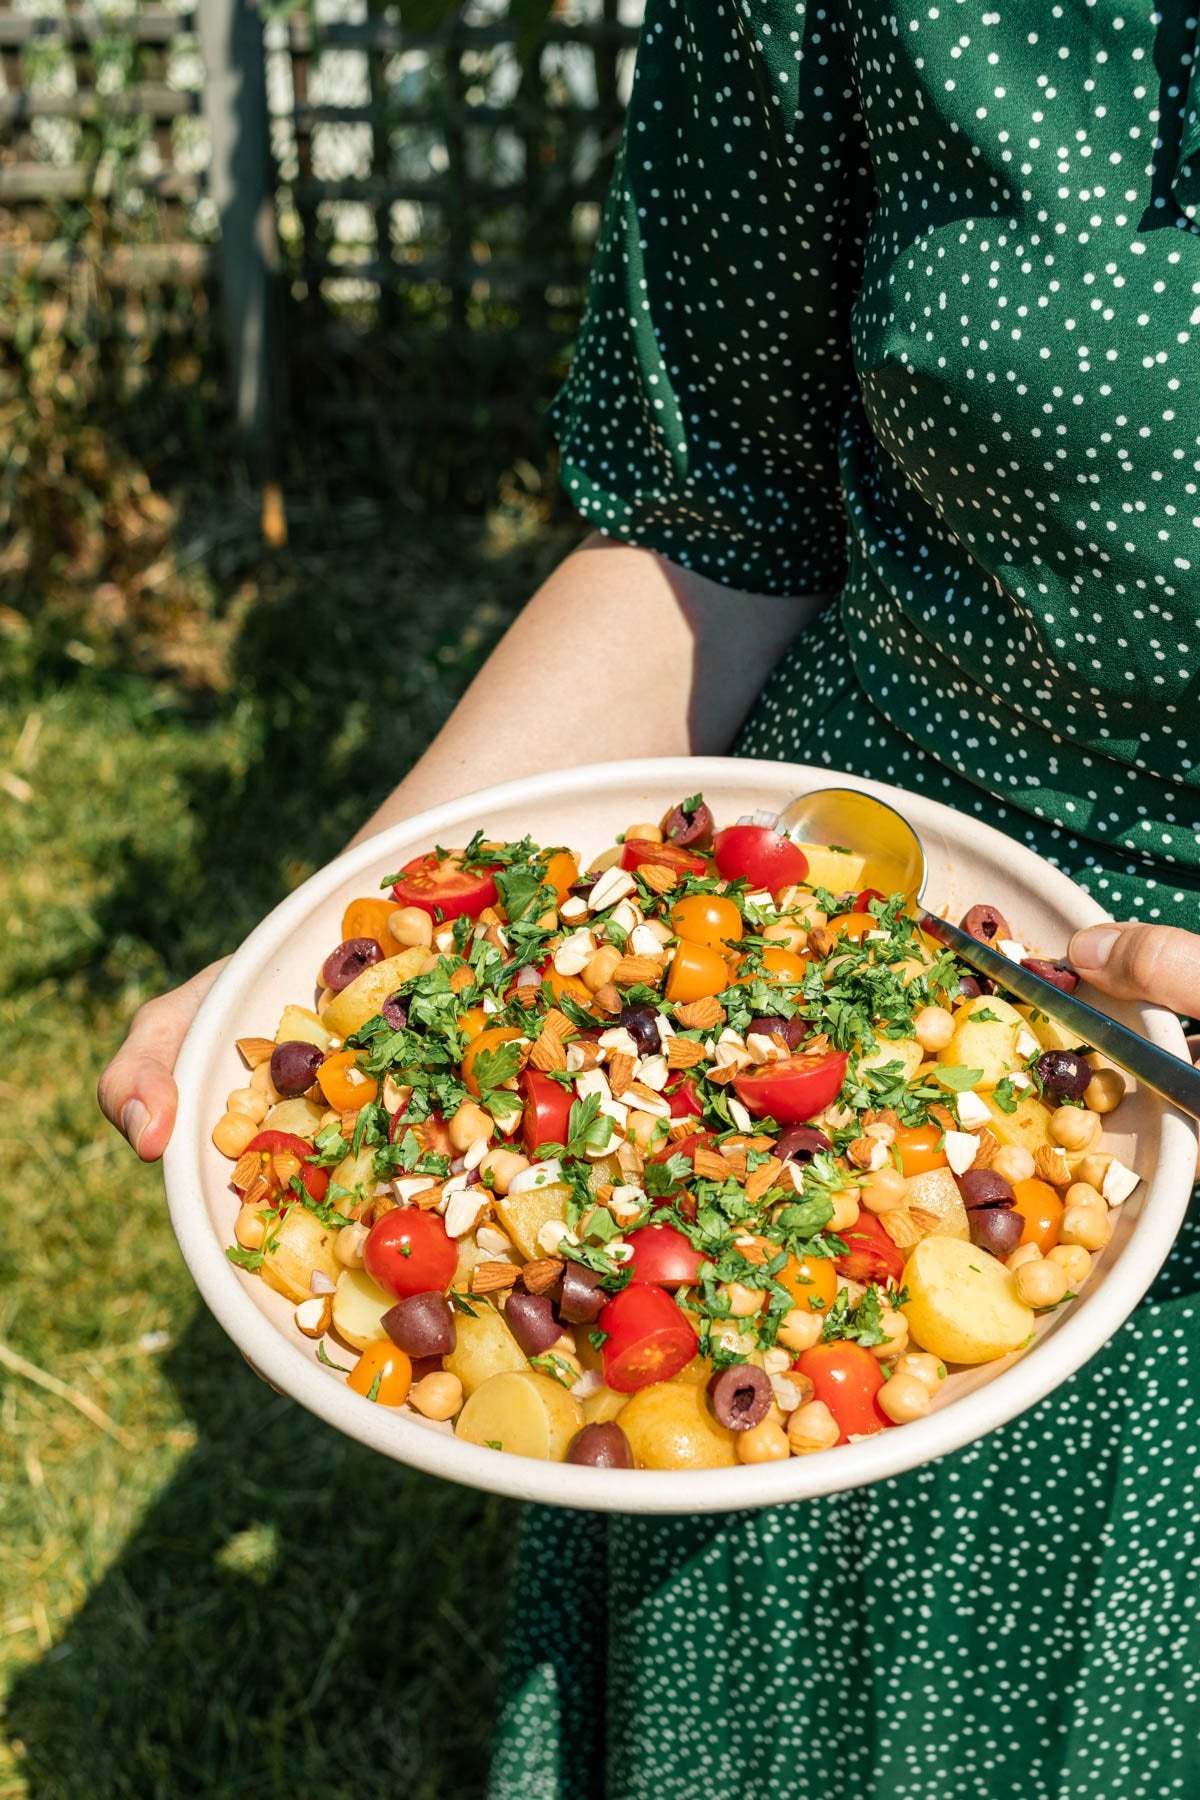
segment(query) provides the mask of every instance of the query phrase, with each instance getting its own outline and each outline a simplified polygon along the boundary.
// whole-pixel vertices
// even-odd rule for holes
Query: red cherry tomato
[[[668,1142],[652,1155],[651,1161],[664,1164],[676,1155],[683,1155],[690,1163],[694,1163],[695,1153],[699,1146],[711,1144],[714,1134],[706,1130],[695,1132],[677,1142]]]
[[[690,1117],[702,1117],[703,1108],[696,1083],[688,1078],[681,1078],[664,1091],[670,1105],[670,1115],[673,1120]]]
[[[404,866],[392,890],[398,906],[420,908],[432,917],[451,920],[465,913],[473,917],[497,900],[497,892],[492,869],[464,869],[457,855],[453,853],[441,860],[432,852],[414,859]]]
[[[620,866],[627,871],[633,871],[644,864],[659,863],[679,872],[703,875],[707,868],[706,860],[702,855],[685,850],[674,844],[654,842],[641,839],[627,839],[622,847]]]
[[[678,1306],[660,1287],[636,1280],[608,1301],[599,1314],[598,1329],[608,1334],[600,1352],[605,1383],[616,1392],[630,1393],[678,1374],[697,1354],[699,1340]]]
[[[292,1155],[304,1165],[301,1170],[301,1178],[310,1198],[319,1203],[324,1197],[330,1182],[330,1170],[311,1166],[311,1159],[314,1154],[313,1145],[298,1135],[279,1130],[269,1129],[258,1133],[251,1141],[243,1154],[254,1152],[271,1155],[277,1152]]]
[[[736,1076],[733,1084],[738,1097],[752,1115],[759,1117],[771,1116],[783,1126],[807,1122],[835,1100],[842,1087],[849,1059],[847,1053],[833,1050],[815,1055],[795,1054]]]
[[[892,1423],[878,1406],[876,1397],[885,1380],[880,1363],[861,1345],[845,1340],[818,1345],[800,1354],[793,1367],[813,1382],[814,1399],[825,1403],[839,1427],[839,1443],[845,1443],[852,1438],[877,1433]]]
[[[750,825],[734,825],[725,828],[716,835],[713,852],[719,874],[726,880],[745,879],[753,890],[767,890],[774,894],[787,887],[802,883],[808,875],[808,859],[794,842],[769,827]]]
[[[854,913],[866,913],[869,909],[869,904],[873,901],[883,903],[887,897],[875,888],[866,888],[856,895],[853,908]]]
[[[457,1249],[438,1214],[413,1208],[398,1208],[379,1219],[370,1231],[364,1246],[364,1265],[369,1276],[379,1285],[398,1299],[429,1291],[445,1291],[453,1278],[457,1264]]]
[[[847,1254],[834,1258],[834,1265],[838,1272],[849,1279],[865,1283],[899,1282],[903,1273],[904,1255],[874,1215],[863,1211],[854,1225],[837,1233],[847,1247]]]
[[[696,1283],[698,1272],[705,1258],[695,1250],[683,1232],[667,1222],[644,1225],[627,1235],[626,1243],[634,1252],[629,1264],[635,1281],[670,1287]]]
[[[422,1152],[453,1157],[454,1153],[446,1123],[440,1112],[433,1112],[424,1119],[415,1123],[407,1118],[408,1102],[403,1105],[392,1117],[389,1127],[389,1141],[396,1142],[403,1138],[405,1131],[411,1130]]]
[[[536,1160],[539,1145],[549,1143],[566,1143],[568,1123],[573,1097],[572,1091],[539,1071],[527,1068],[518,1080],[524,1106],[522,1135],[527,1155]]]

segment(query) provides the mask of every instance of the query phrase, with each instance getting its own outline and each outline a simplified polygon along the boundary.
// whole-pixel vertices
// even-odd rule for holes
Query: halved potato
[[[583,1399],[582,1407],[586,1423],[603,1423],[616,1419],[629,1401],[630,1396],[603,1386]]]
[[[908,1178],[905,1196],[907,1207],[919,1209],[936,1217],[939,1223],[930,1234],[969,1241],[969,1228],[966,1209],[953,1173],[947,1168],[939,1168]]]
[[[982,1070],[976,1089],[992,1089],[1005,1077],[1024,1065],[1016,1049],[1017,1034],[1024,1026],[1024,1021],[1013,1006],[996,996],[977,996],[956,1009],[954,1014],[955,1032],[949,1043],[938,1055],[939,1062],[946,1066],[959,1065]],[[986,1015],[982,1021],[975,1017],[978,1012]]]
[[[905,1082],[913,1080],[924,1059],[924,1053],[919,1043],[911,1039],[889,1039],[879,1038],[876,1050],[862,1057],[858,1065],[859,1069],[882,1068],[897,1062],[903,1063],[905,1072],[904,1076]]]
[[[538,1245],[538,1235],[542,1227],[550,1221],[565,1224],[567,1206],[573,1190],[565,1183],[551,1183],[543,1187],[531,1188],[496,1200],[496,1211],[504,1228],[524,1259],[536,1259],[546,1253]]]
[[[708,1405],[705,1386],[689,1380],[675,1380],[646,1387],[633,1395],[620,1413],[620,1424],[630,1442],[637,1467],[664,1470],[732,1467],[737,1463],[733,1432],[718,1424]]]
[[[322,1020],[313,1010],[289,1003],[285,1008],[275,1035],[275,1042],[279,1044],[296,1041],[309,1043],[324,1051],[329,1048],[331,1033]]]
[[[1083,1042],[1078,1033],[1063,1026],[1032,1006],[1022,1005],[1018,1010],[1043,1049],[1077,1051]]]
[[[912,1251],[901,1278],[908,1296],[901,1308],[908,1322],[911,1337],[919,1347],[947,1362],[973,1365],[997,1359],[1021,1347],[1032,1334],[1035,1314],[1018,1299],[1013,1274],[998,1260],[976,1246],[949,1237],[933,1236],[923,1239]]]
[[[501,1316],[488,1303],[472,1297],[469,1303],[474,1313],[455,1313],[456,1341],[455,1349],[445,1356],[443,1366],[449,1372],[458,1376],[468,1397],[497,1374],[528,1370],[527,1358]]]
[[[298,1304],[312,1296],[311,1278],[318,1270],[331,1281],[336,1280],[340,1266],[332,1253],[336,1229],[325,1225],[302,1205],[296,1203],[285,1212],[277,1225],[268,1226],[261,1274],[266,1284]]]
[[[262,1122],[261,1130],[280,1130],[312,1140],[320,1130],[324,1109],[303,1097],[281,1100],[269,1110]]]
[[[343,1039],[358,1029],[379,1012],[385,1000],[400,986],[419,972],[429,953],[424,947],[415,946],[368,968],[330,1001],[323,1014],[323,1023],[329,1033]]]
[[[989,1127],[1001,1144],[1025,1148],[1035,1155],[1039,1149],[1050,1146],[1053,1142],[1049,1130],[1050,1111],[1035,1094],[1029,1094],[1020,1100],[1013,1112],[1006,1112],[998,1105],[990,1091],[979,1095],[991,1115]]]
[[[805,885],[810,889],[825,887],[835,896],[852,891],[857,892],[861,887],[866,857],[851,852],[836,850],[823,845],[797,843],[797,848],[803,852],[809,864]]]
[[[466,1401],[458,1417],[454,1433],[469,1442],[499,1448],[509,1453],[558,1462],[563,1461],[572,1438],[586,1421],[581,1405],[558,1381],[527,1368],[521,1371],[497,1373],[481,1384]]]
[[[394,1297],[381,1287],[363,1270],[343,1269],[339,1275],[332,1299],[332,1320],[334,1328],[347,1343],[360,1350],[387,1335],[381,1323],[382,1315],[396,1303]]]

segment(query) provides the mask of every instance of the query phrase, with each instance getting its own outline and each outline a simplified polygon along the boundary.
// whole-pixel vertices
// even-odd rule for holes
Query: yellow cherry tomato
[[[905,1177],[911,1177],[948,1166],[943,1144],[944,1134],[942,1127],[934,1122],[920,1126],[899,1127],[896,1132],[895,1147],[900,1157],[901,1171]]]
[[[409,1356],[386,1338],[370,1344],[362,1353],[347,1377],[347,1384],[353,1391],[369,1398],[377,1380],[379,1384],[373,1395],[377,1403],[393,1407],[402,1405],[407,1397],[412,1382],[412,1364]]]
[[[384,900],[373,897],[364,897],[353,900],[344,911],[341,929],[342,941],[358,938],[370,938],[379,944],[386,958],[396,954],[396,942],[388,928],[388,920],[395,907],[394,900]]]
[[[481,1090],[473,1072],[476,1059],[485,1051],[494,1051],[502,1044],[523,1035],[514,1027],[492,1027],[481,1031],[473,1037],[463,1057],[462,1064],[462,1078],[470,1093],[478,1100]]]
[[[590,1010],[594,996],[591,991],[579,977],[562,975],[556,970],[551,962],[543,972],[542,979],[548,984],[555,999],[559,1000],[565,996],[574,1000],[580,1005]]]
[[[699,944],[681,940],[676,946],[672,956],[666,980],[665,997],[671,1003],[685,1003],[721,993],[729,983],[729,969],[724,960],[715,950]]]
[[[725,944],[739,942],[743,934],[743,922],[738,908],[732,900],[718,894],[694,894],[677,902],[670,912],[670,925],[676,935],[687,942],[720,951]]]
[[[879,920],[869,913],[852,911],[835,916],[829,919],[827,928],[839,936],[845,937],[853,941],[859,941],[870,932],[881,930]]]
[[[489,1014],[481,1007],[475,1007],[458,1014],[456,1022],[459,1030],[469,1042],[487,1028]]]
[[[559,903],[565,898],[570,887],[579,879],[579,867],[576,859],[569,851],[557,851],[549,859],[544,882],[553,888]]]
[[[764,949],[761,959],[757,966],[752,963],[744,965],[744,972],[738,972],[737,983],[745,983],[758,979],[792,984],[803,982],[811,965],[799,954],[779,946],[771,945]]]
[[[349,1111],[374,1101],[378,1092],[378,1085],[375,1079],[357,1067],[357,1051],[343,1051],[327,1057],[318,1071],[317,1081],[330,1106],[340,1111]]]
[[[831,1306],[837,1293],[838,1277],[834,1262],[831,1258],[801,1257],[789,1254],[787,1261],[775,1279],[790,1292],[798,1307],[823,1312]]]

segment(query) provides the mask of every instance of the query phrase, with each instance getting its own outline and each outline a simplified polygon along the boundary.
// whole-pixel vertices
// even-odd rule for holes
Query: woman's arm
[[[825,597],[783,598],[748,595],[683,570],[654,553],[594,535],[563,561],[513,623],[426,752],[354,837],[359,841],[408,815],[491,783],[553,768],[632,757],[716,753],[727,749],[777,657],[823,604]],[[174,1123],[177,1095],[171,1071],[183,1036],[221,965],[216,963],[183,986],[144,1005],[135,1016],[127,1038],[99,1079],[100,1107],[146,1161],[161,1157]]]

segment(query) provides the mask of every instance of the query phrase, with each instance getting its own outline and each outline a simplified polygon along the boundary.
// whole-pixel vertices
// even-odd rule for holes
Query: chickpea
[[[1121,1072],[1113,1068],[1104,1068],[1096,1070],[1084,1094],[1085,1105],[1097,1114],[1108,1114],[1115,1110],[1126,1094],[1126,1082]]]
[[[429,946],[433,940],[433,920],[429,914],[416,906],[395,909],[388,917],[388,930],[397,943],[404,947]]]
[[[871,1347],[871,1354],[881,1361],[888,1360],[905,1352],[908,1344],[908,1325],[904,1313],[885,1305],[880,1308],[879,1329],[886,1334],[885,1341]]]
[[[251,1250],[261,1249],[265,1236],[265,1223],[261,1216],[261,1208],[257,1205],[243,1205],[240,1209],[234,1224],[234,1233],[239,1245]]]
[[[1102,1152],[1086,1155],[1076,1164],[1074,1172],[1076,1181],[1090,1185],[1095,1191],[1101,1191],[1106,1173],[1113,1159],[1111,1153]]]
[[[892,1375],[879,1391],[877,1398],[879,1406],[895,1424],[910,1422],[927,1415],[930,1410],[932,1397],[929,1387],[916,1376],[904,1373]]]
[[[737,1318],[751,1317],[759,1312],[762,1308],[765,1296],[761,1290],[755,1290],[735,1280],[721,1286],[719,1290],[729,1302],[731,1316]]]
[[[344,1267],[350,1269],[358,1269],[363,1267],[363,1251],[369,1232],[367,1227],[360,1223],[352,1222],[341,1228],[335,1238],[333,1248],[336,1259]]]
[[[1101,1192],[1095,1187],[1085,1181],[1076,1181],[1066,1191],[1064,1199],[1066,1205],[1097,1208],[1107,1212],[1107,1205]]]
[[[806,1308],[793,1308],[784,1317],[778,1332],[778,1341],[789,1349],[798,1353],[814,1347],[820,1339],[822,1328],[822,1314]]]
[[[622,958],[622,952],[614,945],[604,945],[597,949],[582,971],[582,979],[591,992],[597,992],[611,980],[612,975]]]
[[[946,1378],[947,1372],[945,1365],[937,1358],[926,1352],[909,1352],[897,1358],[893,1368],[893,1380],[899,1375],[910,1376],[924,1383],[931,1393],[936,1392]]]
[[[913,1034],[923,1050],[935,1052],[945,1048],[954,1036],[955,1026],[951,1013],[943,1007],[930,1005],[920,1009],[914,1017]]]
[[[1069,1206],[1064,1210],[1060,1223],[1060,1243],[1078,1246],[1090,1252],[1095,1252],[1105,1248],[1111,1239],[1112,1229],[1107,1213],[1101,1209],[1089,1206]]]
[[[1092,1258],[1081,1245],[1069,1244],[1059,1244],[1049,1252],[1046,1260],[1056,1263],[1063,1269],[1070,1289],[1076,1291],[1084,1285],[1092,1270]]]
[[[444,1371],[435,1371],[425,1376],[413,1386],[408,1397],[414,1408],[426,1418],[439,1421],[446,1421],[455,1415],[463,1405],[463,1388],[460,1379],[454,1374]]]
[[[1032,1178],[1035,1172],[1035,1162],[1032,1153],[1024,1147],[1004,1145],[997,1153],[993,1160],[991,1167],[1011,1184]]]
[[[480,1138],[490,1141],[495,1131],[494,1121],[489,1114],[472,1101],[467,1101],[455,1112],[448,1125],[448,1135],[453,1148],[461,1153]]]
[[[857,1222],[861,1210],[857,1189],[844,1189],[836,1192],[832,1198],[833,1213],[827,1229],[835,1234],[851,1229]]]
[[[791,1453],[788,1437],[783,1428],[768,1417],[752,1429],[736,1434],[735,1449],[739,1462],[746,1464],[757,1464],[787,1460]]]
[[[278,1103],[282,1097],[275,1087],[270,1075],[270,1059],[256,1066],[250,1076],[249,1084],[251,1088],[265,1097],[271,1105]]]
[[[264,1118],[269,1108],[269,1103],[263,1094],[249,1086],[233,1090],[227,1097],[227,1110],[233,1113],[240,1113],[259,1123]]]
[[[257,1122],[242,1113],[226,1111],[218,1120],[212,1130],[212,1142],[221,1154],[234,1161],[238,1160],[258,1131]]]
[[[781,919],[765,927],[762,932],[763,938],[794,952],[802,951],[806,947],[808,939],[808,930],[793,917]]]
[[[1091,1149],[1100,1138],[1101,1128],[1099,1116],[1093,1112],[1073,1106],[1061,1106],[1052,1113],[1049,1122],[1049,1132],[1054,1141],[1070,1152],[1084,1152]]]
[[[1024,1304],[1036,1310],[1043,1310],[1058,1305],[1066,1295],[1069,1286],[1066,1274],[1059,1263],[1040,1257],[1036,1262],[1030,1262],[1016,1272],[1015,1287],[1017,1295]]]
[[[1033,1243],[1020,1244],[1006,1260],[1006,1266],[1013,1274],[1022,1267],[1041,1258],[1042,1253],[1037,1244]]]
[[[511,1182],[517,1174],[530,1166],[529,1160],[519,1153],[503,1148],[489,1150],[479,1165],[481,1179],[490,1184],[494,1192],[502,1196],[508,1193]]]
[[[903,1205],[907,1188],[906,1180],[892,1164],[888,1163],[868,1175],[859,1193],[862,1206],[874,1214],[890,1213]]]
[[[804,1455],[832,1448],[839,1440],[840,1430],[829,1409],[823,1401],[813,1400],[799,1407],[788,1419],[787,1438],[792,1455]]]
[[[624,834],[626,839],[635,839],[653,843],[661,843],[665,840],[662,828],[656,824],[641,822],[627,827]]]

